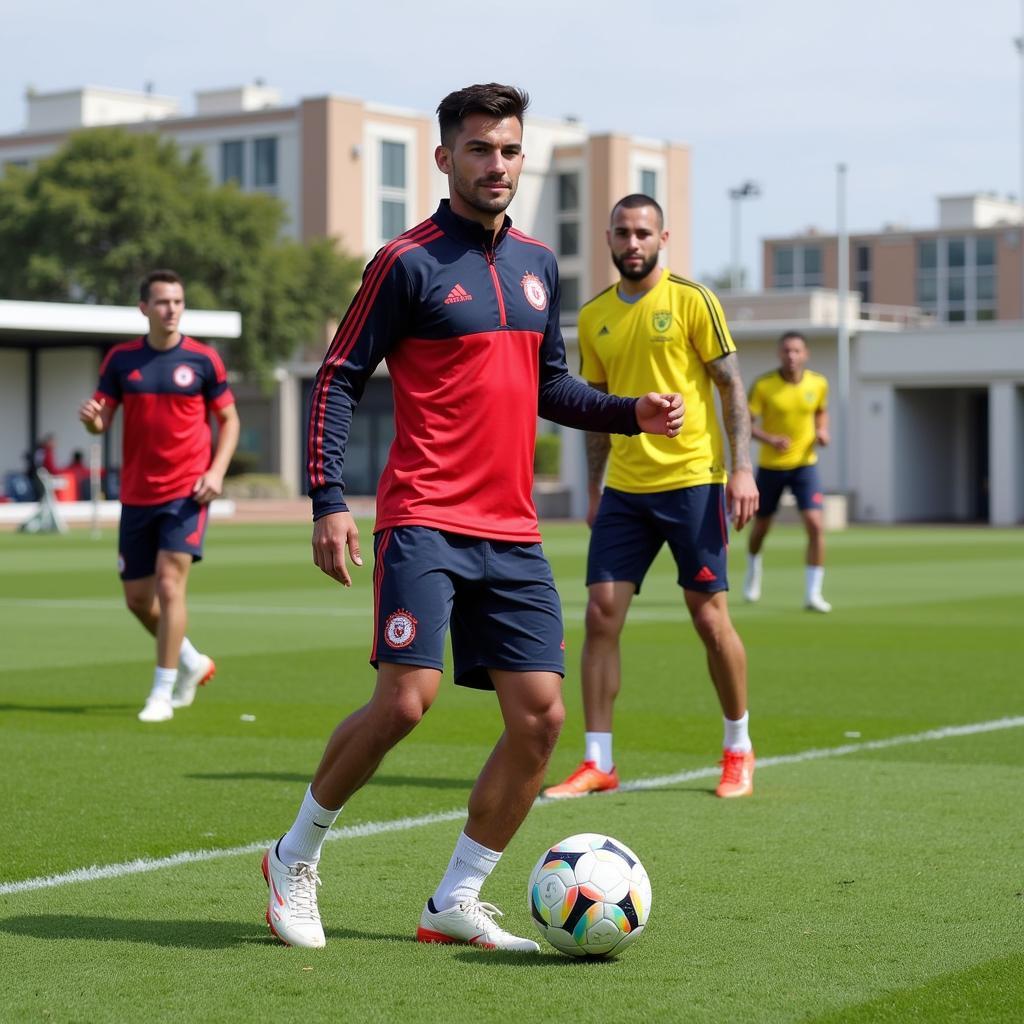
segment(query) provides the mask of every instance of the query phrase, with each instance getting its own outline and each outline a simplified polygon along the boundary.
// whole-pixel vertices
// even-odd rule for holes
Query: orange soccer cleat
[[[732,798],[752,795],[755,759],[753,750],[744,752],[724,750],[721,762],[722,770],[721,780],[715,792],[719,798]]]
[[[614,765],[609,773],[598,769],[595,761],[584,760],[579,766],[564,782],[546,789],[543,795],[548,798],[558,799],[584,796],[594,792],[613,791],[619,787],[619,779]]]

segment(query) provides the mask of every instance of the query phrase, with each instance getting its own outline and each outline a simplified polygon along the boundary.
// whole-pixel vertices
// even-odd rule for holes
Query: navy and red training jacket
[[[575,428],[632,435],[638,433],[634,399],[605,395],[569,374],[559,322],[558,269],[552,250],[513,228],[508,216],[497,234],[452,212],[446,199],[433,216],[383,247],[365,269],[361,285],[337,331],[314,383],[309,416],[308,469],[314,519],[347,509],[343,494],[343,461],[353,410],[377,364],[386,359],[394,393],[395,437],[378,489],[376,530],[413,524],[490,539],[527,543],[540,540],[532,492],[536,416]]]
[[[187,336],[172,348],[161,350],[151,347],[146,336],[110,348],[100,367],[99,382],[93,398],[115,408],[119,403],[124,405],[123,446],[120,498],[123,504],[150,506],[189,496],[196,481],[209,468],[212,458],[212,436],[209,420],[210,411],[222,409],[235,403],[224,365],[216,350]]]

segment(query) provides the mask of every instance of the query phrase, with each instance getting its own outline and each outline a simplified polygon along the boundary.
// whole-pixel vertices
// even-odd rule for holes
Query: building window
[[[574,276],[562,276],[560,280],[561,302],[561,316],[572,315],[579,310],[579,280]]]
[[[278,184],[277,138],[272,137],[255,139],[253,143],[253,182],[254,186],[263,188],[274,187]]]
[[[802,251],[803,261],[803,275],[801,283],[804,287],[819,287],[823,283],[822,260],[822,249],[818,246],[805,246]]]
[[[220,148],[220,178],[222,183],[233,181],[241,186],[245,185],[244,170],[244,143],[240,141],[223,141]]]
[[[403,233],[408,227],[407,212],[409,205],[407,165],[407,143],[381,138],[378,147],[378,173],[380,221],[380,236],[382,241],[388,241]]]
[[[381,203],[381,233],[383,238],[389,240],[396,237],[406,230],[406,202],[390,199],[383,199]]]
[[[995,319],[997,310],[997,256],[994,236],[960,236],[918,241],[916,281],[918,306],[942,320],[952,322],[970,322]]]
[[[381,142],[380,151],[380,164],[381,170],[380,183],[383,187],[404,190],[406,186],[406,147],[404,143],[385,140]]]
[[[650,169],[641,169],[639,176],[639,191],[643,194],[657,200],[658,180],[657,171]]]
[[[871,261],[872,253],[870,245],[858,245],[855,250],[854,269],[854,279],[853,286],[860,294],[862,303],[871,303]]]
[[[558,200],[558,212],[578,212],[580,204],[580,184],[578,172],[567,172],[557,174]]]
[[[575,256],[579,254],[579,221],[561,221],[558,226],[558,253],[562,256]]]

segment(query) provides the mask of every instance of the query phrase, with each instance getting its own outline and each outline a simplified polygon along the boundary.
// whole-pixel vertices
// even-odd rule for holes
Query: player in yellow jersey
[[[806,556],[805,606],[809,611],[829,613],[832,607],[822,596],[824,565],[823,499],[817,468],[816,447],[829,444],[829,423],[827,407],[828,385],[826,377],[805,368],[809,355],[805,337],[797,331],[787,331],[779,340],[780,368],[755,379],[749,398],[750,414],[762,422],[753,426],[752,433],[761,443],[757,482],[761,497],[761,504],[750,535],[744,597],[751,602],[760,600],[762,584],[762,548],[784,488],[789,487],[795,497],[808,537]]]
[[[546,797],[570,797],[619,787],[612,751],[613,706],[621,683],[619,640],[631,602],[662,545],[667,542],[675,558],[687,608],[706,650],[709,671],[723,712],[725,733],[722,777],[716,792],[719,797],[744,797],[753,791],[754,756],[748,730],[746,653],[728,613],[726,576],[727,516],[739,530],[754,516],[759,500],[749,453],[751,423],[734,345],[718,300],[709,290],[657,266],[668,237],[661,207],[651,197],[633,194],[613,207],[607,239],[620,280],[581,308],[578,325],[582,376],[600,390],[629,394],[631,389],[679,391],[684,399],[683,429],[676,439],[630,439],[587,433],[591,536],[587,569],[588,601],[582,663],[582,681],[586,731],[584,760],[565,782],[545,790]],[[714,406],[714,390],[720,395],[732,459],[731,474],[726,473],[723,438]]]

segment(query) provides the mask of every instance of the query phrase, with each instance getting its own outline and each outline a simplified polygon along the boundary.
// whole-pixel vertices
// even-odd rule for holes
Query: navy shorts
[[[132,580],[154,575],[158,551],[164,550],[191,554],[194,562],[202,558],[203,541],[208,520],[209,504],[200,504],[188,496],[154,506],[123,505],[120,518],[118,567],[121,580]]]
[[[481,689],[494,689],[487,669],[554,672],[564,676],[564,637],[560,601],[541,545],[503,542],[449,533],[426,526],[386,528],[375,535],[374,602],[375,627],[370,662],[376,668],[380,662],[406,664],[443,670],[445,635],[450,625],[456,684]]]
[[[643,580],[663,544],[667,542],[676,561],[679,585],[688,590],[711,593],[728,589],[727,572],[728,532],[723,484],[709,484],[668,491],[649,493],[629,493],[605,487],[591,534],[587,571],[587,584],[612,581],[633,582],[638,594]]]
[[[812,464],[785,470],[780,470],[758,467],[756,481],[760,496],[760,503],[756,518],[770,518],[775,514],[784,488],[789,487],[795,497],[798,508],[802,511],[821,509],[824,505],[817,465]]]

